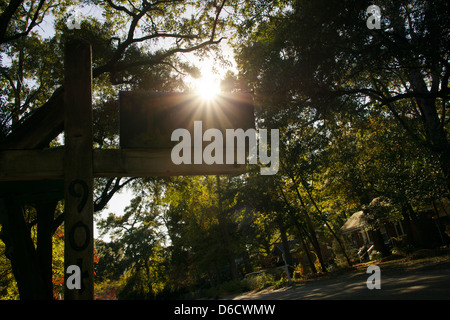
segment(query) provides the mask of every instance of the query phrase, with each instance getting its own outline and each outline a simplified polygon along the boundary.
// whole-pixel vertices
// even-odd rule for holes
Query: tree
[[[95,109],[100,113],[107,114],[108,106],[114,105],[112,97],[121,88],[151,86],[160,90],[172,90],[177,85],[163,86],[163,76],[170,74],[170,79],[176,78],[173,74],[194,69],[177,59],[177,54],[205,50],[221,41],[218,35],[222,30],[223,20],[221,14],[225,1],[213,6],[201,1],[166,0],[153,2],[129,1],[123,4],[115,1],[92,1],[88,5],[94,6],[103,13],[103,21],[95,17],[88,17],[82,21],[80,30],[69,30],[66,23],[68,17],[67,12],[75,2],[69,1],[51,5],[43,1],[12,1],[8,4],[1,2],[0,35],[2,58],[8,59],[1,61],[1,80],[3,90],[1,94],[1,124],[0,149],[37,149],[54,145],[54,139],[63,131],[63,102],[64,92],[62,67],[64,42],[74,36],[82,37],[91,42],[93,49],[93,67],[94,87],[97,93],[107,93],[108,101],[94,100]],[[37,266],[23,261],[34,261],[37,252],[43,252],[38,244],[37,250],[28,240],[27,250],[24,250],[21,265],[29,280],[23,281],[15,272],[22,298],[51,297],[51,293],[43,293],[43,282],[40,269],[33,270],[25,266]],[[98,181],[96,210],[101,210],[116,191],[134,180],[130,179],[124,181],[118,178]],[[15,234],[28,239],[27,224],[18,206],[8,204],[5,208],[9,216],[19,219],[16,224],[2,224],[6,235]],[[105,126],[99,126],[95,136],[98,147],[109,147],[118,143],[113,133]],[[55,17],[55,34],[45,38],[36,31],[36,26],[51,14]],[[41,224],[59,225],[64,219],[60,216]],[[168,45],[157,50],[152,50],[158,40],[165,40]],[[49,248],[48,236],[45,246]]]
[[[244,68],[247,75],[265,75],[260,84],[264,85],[264,81],[272,81],[272,90],[290,98],[312,104],[325,118],[333,110],[340,110],[351,101],[355,103],[352,107],[386,109],[418,145],[426,146],[427,152],[436,155],[439,160],[443,184],[450,190],[449,170],[448,115],[447,111],[449,69],[448,56],[449,26],[448,22],[449,4],[445,1],[386,1],[379,3],[381,10],[381,29],[367,29],[366,24],[367,17],[366,8],[373,3],[362,1],[316,1],[312,3],[305,1],[276,1],[276,7],[282,4],[281,10],[268,9],[268,1],[258,1],[259,14],[247,15],[247,22],[254,28],[241,28],[242,36],[248,41],[241,51],[249,53],[243,64],[260,66],[254,70]],[[252,64],[251,60],[257,60],[260,64]],[[283,82],[275,79],[288,79]]]
[[[163,254],[162,245],[164,238],[160,230],[161,222],[162,206],[160,200],[163,180],[146,180],[138,184],[141,188],[140,192],[136,192],[137,196],[131,200],[130,205],[126,207],[123,215],[116,215],[112,213],[105,219],[99,222],[102,233],[111,235],[111,242],[103,247],[115,248],[116,252],[105,250],[100,251],[102,257],[114,255],[117,259],[104,269],[99,281],[112,280],[119,280],[123,277],[124,284],[117,294],[118,298],[127,299],[133,298],[146,299],[151,299],[161,290],[159,282],[161,279],[158,273],[163,273],[164,266],[161,262]]]
[[[282,170],[296,186],[297,197],[315,218],[322,222],[333,236],[338,239],[336,232],[343,212],[369,205],[374,198],[384,195],[394,197],[395,206],[402,208],[406,219],[406,208],[414,216],[411,203],[422,203],[448,195],[448,115],[445,107],[448,97],[448,22],[445,17],[449,5],[441,1],[420,2],[414,1],[381,2],[382,30],[371,30],[366,27],[368,2],[340,1],[257,1],[253,9],[246,7],[242,8],[238,39],[239,43],[236,48],[240,79],[253,93],[261,125],[282,129],[286,137]],[[394,211],[384,211],[385,219],[400,219]],[[284,187],[287,203],[293,198]]]
[[[197,286],[212,286],[224,281],[238,278],[238,272],[236,261],[238,257],[241,238],[234,216],[238,209],[232,197],[228,197],[232,186],[228,179],[221,177],[210,177],[178,177],[168,184],[165,199],[167,203],[167,210],[165,214],[165,221],[171,244],[169,248],[171,267],[170,278],[173,291],[186,290],[193,290]]]

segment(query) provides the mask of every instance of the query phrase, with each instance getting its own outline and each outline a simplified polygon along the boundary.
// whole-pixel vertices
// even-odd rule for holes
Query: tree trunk
[[[425,129],[427,144],[430,150],[438,155],[438,158],[448,192],[450,192],[450,148],[444,126],[445,119],[439,119],[439,117],[436,106],[436,100],[435,96],[430,98],[417,98],[417,101]],[[414,90],[418,93],[423,95],[431,93],[430,92],[419,70],[416,69],[411,72],[410,81]],[[433,76],[431,92],[432,93],[437,91],[438,76]]]
[[[418,246],[417,245],[413,231],[412,226],[412,222],[408,213],[407,208],[406,206],[402,206],[401,212],[402,214],[404,223],[403,226],[406,230],[406,240],[407,244],[412,246],[414,247]]]
[[[291,254],[290,253],[289,243],[288,242],[286,229],[282,222],[280,221],[279,220],[279,225],[280,233],[282,241],[283,251],[284,249],[285,260],[288,265],[292,266],[293,263]]]
[[[37,256],[42,278],[44,283],[46,295],[46,299],[53,300],[52,266],[52,242],[53,228],[52,228],[54,213],[56,208],[57,202],[50,202],[36,205],[37,217],[38,221],[37,226]]]
[[[322,270],[322,272],[328,272],[325,262],[323,259],[323,258],[319,242],[318,241],[314,228],[313,229],[312,225],[308,227],[310,232],[311,238],[311,242],[313,246],[319,260]]]
[[[344,255],[349,266],[351,266],[352,265],[350,260],[347,254],[344,246],[341,240],[331,227],[321,211],[318,206],[308,189],[304,180],[302,178],[302,183],[307,193],[317,212],[324,222],[326,226],[337,241],[339,246],[340,246],[341,250]]]
[[[416,213],[408,202],[407,207],[408,211],[411,218],[411,227],[413,231],[413,234],[415,238],[415,242],[417,246],[422,247],[424,246],[426,241],[425,240],[424,233]]]
[[[7,216],[7,220],[4,225],[6,234],[12,247],[12,253],[10,257],[12,268],[18,287],[21,300],[30,300],[45,299],[49,296],[46,291],[40,270],[36,252],[31,236],[29,228],[26,224],[23,214],[21,205],[14,198],[8,198],[5,202]]]
[[[310,237],[310,240],[316,253],[322,268],[322,272],[327,272],[327,269],[324,261],[322,255],[319,242],[318,242],[315,230],[313,225],[311,219],[306,211],[306,207],[300,194],[297,186],[294,180],[292,181],[295,183],[296,189],[295,187],[296,193],[297,195],[301,203],[301,204],[305,210],[304,216],[305,218]]]
[[[234,253],[231,247],[228,230],[228,225],[227,220],[223,211],[220,187],[220,177],[216,176],[218,196],[218,216],[219,226],[222,232],[224,242],[228,260],[230,265],[230,272],[233,280],[238,279],[238,273]]]
[[[302,244],[309,263],[312,271],[313,273],[317,273],[317,269],[316,269],[310,253],[309,250],[308,246],[303,237],[303,231],[299,223],[297,221],[296,226],[300,234],[300,240]]]
[[[303,236],[304,233],[300,224],[296,219],[295,217],[291,216],[290,217],[294,225],[295,225],[299,233],[300,239],[305,250],[305,253],[309,262],[313,273],[317,273],[317,269],[316,269],[311,257],[309,250],[306,243],[305,242]],[[285,202],[288,207],[292,209],[290,204],[280,184],[278,184],[279,189]],[[296,186],[297,195],[302,205],[303,207],[304,205],[303,200],[300,195],[298,190]],[[291,177],[292,180],[295,184],[295,180]]]

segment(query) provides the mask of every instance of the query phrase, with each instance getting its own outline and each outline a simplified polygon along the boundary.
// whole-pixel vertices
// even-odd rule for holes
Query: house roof
[[[363,211],[358,211],[352,215],[340,229],[341,232],[346,233],[352,232],[361,229],[366,223],[364,219],[364,215]]]
[[[368,224],[364,218],[364,211],[358,211],[353,214],[345,223],[339,230],[343,233],[348,233],[359,230],[363,228]],[[435,202],[435,205],[440,217],[446,216],[450,216],[450,201],[444,198],[444,199]],[[423,207],[419,210],[420,212],[429,210],[431,211],[435,211],[435,207],[430,205],[431,206]],[[383,199],[380,197],[374,199],[371,203],[371,205],[376,203],[376,202],[380,203]]]

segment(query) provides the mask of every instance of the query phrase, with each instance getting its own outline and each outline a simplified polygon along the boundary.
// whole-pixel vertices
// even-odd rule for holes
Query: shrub
[[[395,255],[406,256],[414,251],[414,247],[410,245],[396,245],[392,248],[391,253]]]
[[[246,280],[232,280],[220,284],[216,286],[203,290],[202,295],[207,298],[214,298],[216,299],[222,296],[240,293],[251,290],[250,289]]]
[[[219,286],[219,290],[221,294],[231,294],[244,292],[249,290],[249,287],[246,281],[240,280],[231,280],[233,281],[228,281],[224,283]]]
[[[277,281],[274,282],[273,285],[275,289],[278,289],[284,287],[288,285],[288,280],[285,278],[283,277]]]
[[[378,260],[382,258],[382,256],[381,252],[377,251],[378,250],[373,250],[370,254],[370,260]]]
[[[266,273],[262,273],[257,275],[249,277],[249,278],[245,280],[247,283],[250,290],[260,290],[265,288],[274,284],[275,280],[275,278],[272,274]]]

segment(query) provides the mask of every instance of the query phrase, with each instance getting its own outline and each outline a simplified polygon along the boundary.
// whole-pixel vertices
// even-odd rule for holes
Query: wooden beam
[[[64,109],[63,107],[64,91],[63,87],[59,87],[48,101],[43,106],[39,108],[23,121],[14,126],[12,131],[4,140],[0,141],[0,148],[5,150],[12,149],[18,150],[23,149],[40,149],[48,146],[48,144],[62,132],[64,127]]]
[[[243,173],[246,167],[245,165],[219,165],[215,164],[211,165],[201,164],[203,165],[185,164],[175,165],[171,160],[170,149],[153,150],[151,151],[147,150],[126,149],[122,150],[94,150],[94,175],[97,177],[150,177],[179,176],[202,175],[233,174],[238,174]]]
[[[93,173],[94,177],[138,177],[179,176],[218,174],[241,174],[246,170],[246,165],[237,165],[231,164],[215,165],[186,165],[182,164],[178,165],[173,164],[170,157],[170,150],[125,150],[110,149],[108,150],[98,149],[93,151]],[[0,181],[13,181],[30,180],[53,179],[64,179],[64,173],[63,166],[64,148],[58,149],[34,150],[16,150],[0,151]]]
[[[0,181],[11,181],[51,179],[63,179],[63,167],[64,151],[63,147],[58,149],[30,150],[6,150],[0,151]]]

